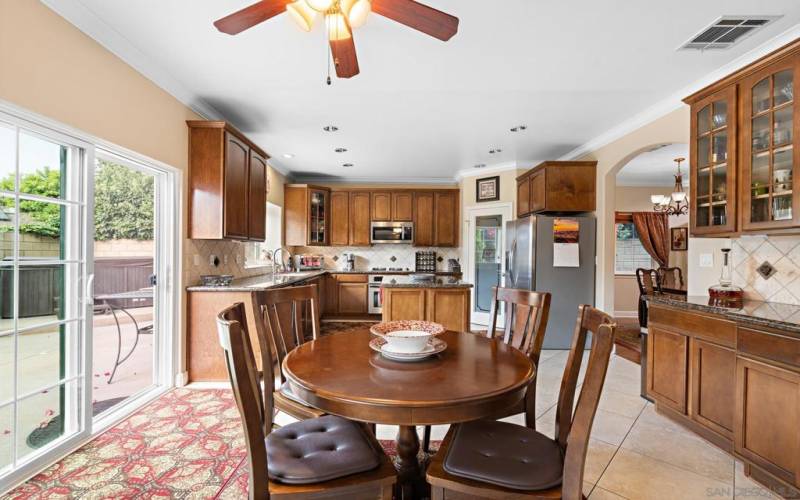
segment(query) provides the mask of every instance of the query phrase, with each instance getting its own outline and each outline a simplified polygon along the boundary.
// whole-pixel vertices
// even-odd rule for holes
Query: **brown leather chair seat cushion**
[[[557,442],[529,428],[504,422],[481,420],[460,425],[456,430],[443,464],[444,469],[451,474],[508,488],[531,491],[549,489],[562,483],[563,457]]]
[[[305,406],[311,406],[303,400],[292,391],[288,381],[282,384],[280,388],[280,392],[287,398]]]
[[[305,484],[321,482],[374,469],[380,465],[380,452],[372,445],[359,425],[337,416],[326,416],[318,418],[306,420],[290,424],[272,432],[267,436],[266,443],[268,459],[268,476],[275,481],[290,484]]]

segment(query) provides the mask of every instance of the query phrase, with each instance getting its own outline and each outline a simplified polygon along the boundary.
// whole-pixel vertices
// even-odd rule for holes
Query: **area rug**
[[[248,480],[245,448],[240,419],[231,390],[197,390],[180,388],[174,389],[99,436],[77,451],[1,498],[5,499],[108,498],[120,499],[215,498],[238,499],[247,497]],[[394,441],[380,441],[388,455],[395,456]],[[432,448],[438,447],[439,442],[433,441]]]

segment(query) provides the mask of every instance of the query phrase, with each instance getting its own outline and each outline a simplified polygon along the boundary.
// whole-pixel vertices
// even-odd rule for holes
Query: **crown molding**
[[[413,179],[401,177],[364,177],[322,176],[318,177],[312,176],[293,176],[290,172],[289,176],[292,183],[309,183],[330,185],[335,184],[369,184],[371,185],[382,184],[412,185],[416,184],[423,185],[444,185],[453,186],[457,182],[452,178],[417,178]]]
[[[796,24],[785,31],[689,85],[672,94],[668,97],[617,125],[600,135],[581,145],[559,158],[559,160],[574,160],[611,143],[640,128],[684,106],[682,101],[685,97],[693,94],[732,73],[739,70],[800,37],[800,24]]]
[[[170,73],[167,69],[156,64],[132,43],[100,18],[80,1],[62,0],[40,0],[43,4],[52,10],[152,82],[205,119],[212,120],[224,120],[224,116],[217,110],[204,101]]]
[[[457,171],[453,179],[458,182],[465,178],[481,176],[485,174],[496,173],[523,168],[518,161],[512,161],[508,162],[504,162],[478,169],[473,167]],[[539,162],[532,162],[533,166]]]
[[[285,177],[289,177],[291,176],[291,172],[282,167],[276,165],[270,162],[268,158],[267,163],[268,167],[284,176]]]

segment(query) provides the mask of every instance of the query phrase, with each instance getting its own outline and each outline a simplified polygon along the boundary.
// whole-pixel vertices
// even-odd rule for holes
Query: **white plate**
[[[422,360],[445,350],[447,346],[446,342],[437,338],[433,338],[426,346],[423,351],[416,353],[404,353],[394,352],[387,349],[388,345],[385,339],[379,337],[371,340],[369,343],[370,348],[381,353],[382,356],[395,361],[401,361],[406,362]]]

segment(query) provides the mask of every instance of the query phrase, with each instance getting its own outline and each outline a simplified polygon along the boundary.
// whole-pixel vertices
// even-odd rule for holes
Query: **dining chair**
[[[684,287],[684,282],[681,268],[677,267],[661,267],[657,269],[660,286],[662,288],[677,290],[682,290]]]
[[[292,392],[282,371],[282,363],[287,354],[310,339],[317,339],[320,334],[320,314],[317,285],[300,286],[259,291],[254,293],[254,308],[258,315],[255,322],[259,347],[262,353],[272,351],[273,355],[274,375],[272,388],[274,392],[275,407],[280,411],[300,420],[319,417],[325,413],[310,406]],[[262,356],[262,365],[269,359]],[[267,378],[264,382],[265,391],[267,386]]]
[[[638,317],[640,328],[643,332],[646,332],[647,324],[647,302],[644,297],[647,295],[661,295],[661,287],[659,274],[657,270],[651,269],[638,268],[635,272],[639,292],[638,307]]]
[[[493,498],[582,499],[583,476],[590,434],[608,367],[616,326],[611,317],[599,310],[584,304],[579,309],[571,346],[562,379],[556,413],[555,438],[550,438],[527,426],[492,420],[482,420],[451,426],[437,454],[433,457],[427,472],[427,478],[432,488],[432,498]],[[573,413],[573,406],[587,338],[591,331],[591,349],[583,381]]]
[[[395,468],[372,434],[361,424],[332,415],[299,421],[273,430],[274,399],[272,391],[260,391],[260,377],[248,331],[243,303],[237,303],[218,314],[217,321],[219,340],[224,352],[227,369],[244,430],[249,472],[249,499],[288,498],[374,498],[391,499],[396,476]],[[269,380],[273,370],[271,362],[263,365],[264,379]],[[268,349],[261,357],[270,358],[272,352]]]
[[[493,296],[490,311],[490,323],[486,337],[500,339],[505,343],[520,350],[528,356],[534,366],[538,366],[548,319],[551,297],[551,293],[501,287],[492,287]],[[526,416],[526,424],[535,429],[536,378],[529,385],[524,400],[517,405],[498,414],[495,418],[501,418],[525,412]],[[426,453],[430,451],[431,427],[426,425],[424,429],[422,448]],[[503,330],[497,331],[498,317],[502,308],[505,303],[505,314]],[[527,421],[528,415],[532,416],[530,421]]]

